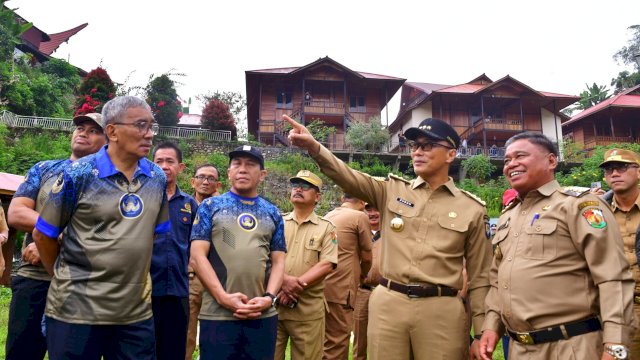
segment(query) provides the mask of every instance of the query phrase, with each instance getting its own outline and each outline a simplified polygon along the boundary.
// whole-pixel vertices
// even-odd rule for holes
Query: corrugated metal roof
[[[426,93],[430,93],[434,91],[449,87],[452,85],[437,84],[431,83],[409,82],[405,82],[406,85],[413,87],[422,91]]]
[[[640,108],[640,94],[629,94],[636,90],[640,89],[640,85],[638,85],[591,107],[570,118],[568,121],[561,125],[564,126],[574,123],[591,115],[599,112],[610,107],[633,107]]]

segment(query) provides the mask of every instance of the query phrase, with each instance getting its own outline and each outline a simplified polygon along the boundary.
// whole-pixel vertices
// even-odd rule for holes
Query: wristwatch
[[[272,307],[275,307],[277,301],[277,297],[273,294],[269,292],[265,292],[263,295],[263,296],[267,296],[271,298],[272,302]]]
[[[605,351],[616,359],[625,360],[623,359],[628,359],[628,349],[623,345],[610,345],[605,347]]]

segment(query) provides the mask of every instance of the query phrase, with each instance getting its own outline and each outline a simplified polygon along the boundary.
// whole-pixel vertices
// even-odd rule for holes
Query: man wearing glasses
[[[347,192],[370,203],[381,211],[381,230],[386,238],[381,245],[380,272],[382,276],[380,283],[373,291],[370,300],[370,312],[368,332],[368,354],[373,359],[407,359],[464,358],[469,348],[464,305],[457,295],[463,284],[463,259],[466,258],[469,281],[469,292],[474,328],[480,330],[484,317],[484,300],[489,288],[488,272],[491,262],[491,250],[489,240],[489,222],[483,203],[472,195],[458,189],[448,175],[450,165],[455,159],[460,139],[455,130],[443,121],[429,118],[405,132],[411,152],[414,172],[419,177],[410,181],[391,175],[386,179],[378,179],[351,169],[313,138],[305,127],[287,116],[282,116],[292,127],[289,138],[292,143],[307,150],[320,166],[323,172]]]
[[[291,339],[291,359],[314,359],[318,360],[322,358],[325,321],[324,279],[337,265],[337,247],[335,227],[331,222],[318,216],[314,211],[315,205],[320,201],[322,181],[318,176],[307,170],[302,170],[290,179],[291,185],[290,200],[294,208],[292,212],[283,216],[286,242],[288,251],[285,260],[285,273],[281,290],[278,295],[280,305],[278,309],[278,327],[275,360],[284,360],[287,344]]]
[[[190,263],[188,267],[189,285],[189,321],[187,337],[186,354],[185,360],[192,360],[196,345],[198,318],[202,303],[203,286]],[[204,164],[197,167],[191,180],[191,185],[194,190],[194,198],[199,206],[205,199],[214,196],[218,196],[221,185],[219,178],[219,173],[216,167],[210,164]]]
[[[59,175],[70,163],[100,150],[106,142],[105,135],[101,126],[102,118],[98,112],[74,116],[73,122],[76,126],[71,139],[71,158],[42,161],[30,168],[14,196],[8,210],[9,225],[27,233],[22,246],[22,260],[11,282],[12,296],[9,311],[9,317],[6,347],[6,360],[43,360],[46,352],[46,340],[41,330],[41,323],[45,308],[46,300],[51,278],[40,260],[40,255],[33,240],[32,233],[39,214],[47,200],[51,189]]]
[[[640,245],[640,190],[638,186],[640,179],[640,156],[633,151],[613,148],[607,151],[604,156],[604,160],[599,166],[604,170],[605,180],[611,190],[602,196],[610,206],[620,230],[622,236],[626,258],[629,263],[631,272],[636,283],[633,309],[636,317],[640,317],[640,270],[638,264],[638,249]],[[640,331],[636,331],[630,346],[630,359],[640,359]]]
[[[166,192],[166,178],[162,169],[147,159],[156,127],[150,107],[144,100],[131,96],[115,97],[105,104],[102,111],[102,124],[108,143],[98,153],[82,158],[66,168],[53,185],[47,202],[44,206],[36,223],[33,235],[45,269],[53,276],[47,298],[46,315],[47,344],[50,359],[139,359],[150,360],[154,358],[155,343],[151,304],[151,288],[149,271],[155,235],[170,232]],[[64,230],[64,235],[60,244],[57,239]]]

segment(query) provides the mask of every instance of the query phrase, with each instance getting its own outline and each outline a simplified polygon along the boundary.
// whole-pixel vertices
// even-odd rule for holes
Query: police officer
[[[467,258],[467,268],[470,282],[469,291],[474,327],[479,330],[484,319],[484,300],[489,288],[488,272],[491,260],[490,244],[488,240],[489,225],[486,209],[479,199],[457,188],[447,173],[456,156],[459,138],[455,130],[443,121],[429,118],[405,132],[411,152],[414,171],[419,177],[410,181],[391,175],[387,180],[375,178],[351,169],[313,138],[307,129],[287,116],[282,116],[292,127],[289,137],[292,143],[307,150],[318,163],[323,172],[349,193],[366,201],[381,211],[381,230],[385,238],[381,245],[380,272],[382,277],[379,285],[372,293],[369,304],[368,353],[372,359],[431,359],[442,358],[463,359],[468,351],[468,331],[465,327],[465,310],[462,301],[457,295],[463,284],[463,258]]]
[[[604,160],[600,165],[604,172],[605,180],[611,190],[604,195],[604,199],[610,206],[620,230],[624,244],[624,249],[633,277],[636,282],[633,308],[636,316],[640,316],[640,271],[636,254],[636,247],[640,244],[638,240],[640,236],[640,190],[638,186],[640,179],[640,156],[633,151],[613,148],[605,153]],[[630,354],[631,359],[640,359],[640,331],[636,331],[631,343]]]
[[[486,299],[487,311],[480,347],[481,359],[490,359],[498,339],[506,328],[513,340],[510,345],[509,359],[626,359],[629,340],[633,329],[632,301],[634,284],[624,254],[619,230],[607,205],[586,189],[562,188],[554,178],[554,172],[557,166],[557,152],[552,142],[540,133],[526,132],[514,136],[507,141],[503,173],[518,196],[503,212],[499,220],[496,235],[493,241],[496,246],[494,260],[491,271],[491,289]]]

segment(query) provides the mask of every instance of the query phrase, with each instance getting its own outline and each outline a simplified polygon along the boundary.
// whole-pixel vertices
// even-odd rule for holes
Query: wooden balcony
[[[481,132],[483,129],[488,130],[518,131],[524,131],[523,121],[518,119],[491,118],[485,118],[476,121],[474,125],[474,132]]]
[[[312,100],[308,101],[304,101],[304,113],[325,114],[330,114],[341,115],[345,113],[345,108],[344,103],[326,100]]]
[[[607,146],[616,143],[636,143],[637,140],[629,136],[596,136],[585,140],[585,148],[589,149],[598,146]]]

